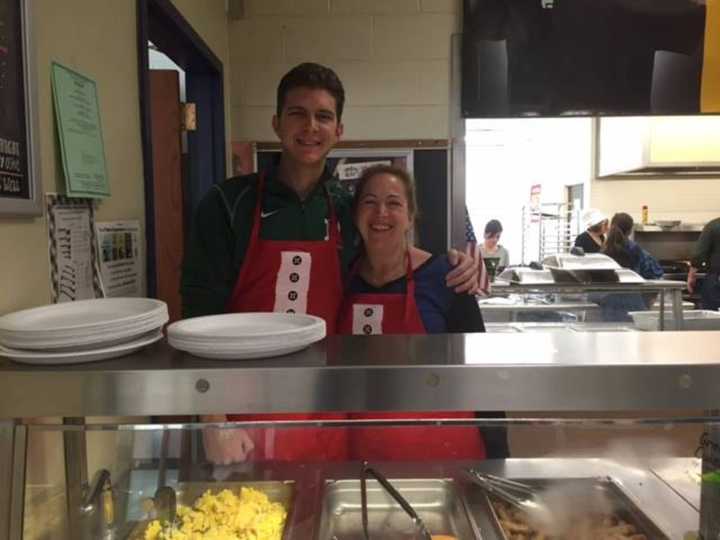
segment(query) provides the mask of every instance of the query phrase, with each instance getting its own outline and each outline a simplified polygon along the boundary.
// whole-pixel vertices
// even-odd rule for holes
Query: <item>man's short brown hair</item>
[[[336,73],[331,69],[316,63],[308,63],[298,64],[282,77],[277,90],[277,106],[276,113],[278,117],[281,115],[285,102],[287,94],[292,90],[296,88],[301,88],[321,89],[325,90],[335,98],[336,106],[336,114],[338,122],[341,120],[345,98],[345,93],[343,85]]]

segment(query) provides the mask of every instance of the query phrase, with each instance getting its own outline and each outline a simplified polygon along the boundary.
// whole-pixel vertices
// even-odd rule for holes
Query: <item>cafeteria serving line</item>
[[[571,527],[569,520],[604,509],[612,523],[650,538],[684,538],[686,533],[713,524],[715,486],[707,473],[717,418],[701,411],[714,407],[718,373],[714,332],[665,333],[566,334],[334,337],[282,358],[236,362],[197,358],[159,343],[127,357],[73,367],[2,364],[2,408],[10,418],[60,416],[71,418],[105,416],[101,423],[23,424],[3,421],[3,448],[10,451],[16,489],[7,494],[27,533],[52,525],[52,537],[63,538],[64,526],[77,531],[75,538],[124,537],[145,531],[153,519],[164,520],[161,489],[173,488],[180,506],[190,504],[205,491],[224,498],[221,489],[229,489],[253,505],[262,503],[250,489],[258,490],[285,511],[281,538],[362,538],[360,461],[299,463],[250,459],[232,466],[212,466],[160,442],[193,437],[209,427],[192,423],[161,424],[117,423],[113,418],[173,413],[196,415],[238,406],[250,412],[367,410],[502,410],[523,412],[506,420],[433,419],[425,423],[430,434],[434,425],[495,425],[498,421],[519,432],[525,429],[546,438],[604,431],[604,444],[577,456],[558,448],[554,455],[492,460],[447,459],[435,462],[370,462],[415,510],[433,535],[447,534],[460,538],[505,538],[501,506],[515,500],[485,484],[488,474],[534,486],[534,499],[554,518],[549,527]],[[25,456],[48,433],[65,440],[66,482],[21,489]],[[377,480],[366,481],[370,536],[413,535],[413,522]],[[91,474],[90,510],[72,504],[75,489],[82,493],[80,474],[101,447],[115,456],[107,476]],[[353,422],[279,422],[216,424],[219,431],[239,429],[354,429]],[[676,446],[673,433],[694,432],[691,450]],[[572,516],[558,515],[568,497],[583,502]],[[30,393],[20,389],[27,376],[37,381]],[[704,460],[691,455],[700,439]],[[63,392],[56,383],[79,390],[77,396]],[[380,423],[387,430],[396,429],[391,418]],[[41,517],[54,508],[55,521]],[[257,392],[262,388],[275,388],[276,392]],[[193,512],[203,512],[201,501]]]
[[[717,312],[699,303],[717,273],[703,229],[717,218],[720,90],[716,76],[720,7],[716,0],[619,1],[417,2],[201,0],[138,0],[134,2],[0,0],[0,302],[0,540],[168,539],[317,540],[609,538],[705,540],[719,536]],[[661,263],[663,279],[643,274],[608,251],[611,229],[598,235],[598,255],[573,250],[572,239],[590,226],[584,213],[607,217],[626,212],[638,226],[613,246],[643,250]],[[409,191],[368,199],[357,221],[358,181],[371,166],[414,177],[418,206],[409,211]],[[336,319],[353,267],[357,277],[342,327],[358,335],[335,336]],[[602,320],[603,308],[613,296],[624,300],[623,322]],[[462,432],[487,450],[462,454],[448,434]],[[466,228],[471,219],[488,233],[481,250]],[[363,251],[355,227],[374,245]],[[529,42],[513,23],[529,24]],[[570,72],[581,73],[571,86],[562,82]],[[487,250],[486,275],[476,253]]]

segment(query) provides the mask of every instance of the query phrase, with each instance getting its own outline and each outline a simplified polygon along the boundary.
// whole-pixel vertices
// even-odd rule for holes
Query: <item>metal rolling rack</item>
[[[574,244],[575,237],[581,232],[579,214],[578,210],[574,210],[566,203],[543,203],[538,206],[524,206],[522,213],[522,264],[528,264],[533,261],[541,261],[546,257],[557,254],[568,253]]]
[[[203,360],[175,351],[163,342],[127,357],[76,366],[31,367],[0,359],[0,540],[21,539],[28,430],[19,419],[30,417],[58,417],[182,415],[212,414],[222,410],[255,413],[314,411],[397,411],[436,410],[553,412],[602,411],[719,410],[720,364],[719,332],[559,334],[477,334],[410,336],[332,337],[290,356],[238,363]],[[65,434],[68,494],[78,486],[84,472],[85,432],[76,426]]]

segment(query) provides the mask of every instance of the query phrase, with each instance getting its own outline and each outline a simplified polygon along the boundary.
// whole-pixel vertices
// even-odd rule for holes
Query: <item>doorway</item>
[[[584,208],[584,184],[575,184],[566,186],[566,202],[570,210],[576,212],[576,213],[580,211]]]
[[[141,130],[145,194],[147,295],[167,302],[172,321],[181,317],[180,274],[185,242],[197,204],[212,185],[226,179],[225,143],[224,76],[222,63],[190,25],[170,0],[137,0]],[[186,101],[195,105],[196,130],[186,132],[186,145],[180,132],[177,117],[181,112],[177,77],[171,73],[152,73],[149,58],[151,46],[164,55],[184,74]]]

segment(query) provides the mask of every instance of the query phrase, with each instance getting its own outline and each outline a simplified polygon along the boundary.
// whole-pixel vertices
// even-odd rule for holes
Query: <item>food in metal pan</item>
[[[215,495],[208,489],[191,507],[179,505],[177,511],[178,523],[173,526],[155,519],[146,527],[144,540],[281,540],[287,515],[287,511],[282,504],[270,501],[266,494],[259,490],[242,486],[239,495],[226,488]]]
[[[517,509],[505,502],[497,500],[491,500],[492,504],[504,533],[509,540],[648,540],[646,535],[641,533],[633,524],[629,523],[610,513],[594,513],[575,519],[561,530],[552,530],[531,523],[526,513]]]

